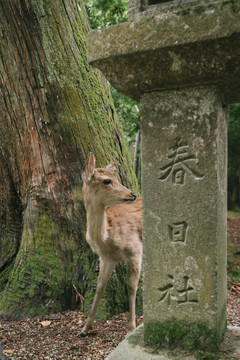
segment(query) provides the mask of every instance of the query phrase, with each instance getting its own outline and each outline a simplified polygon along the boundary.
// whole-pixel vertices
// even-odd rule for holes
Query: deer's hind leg
[[[84,337],[92,327],[92,325],[97,308],[99,302],[105,289],[109,279],[115,266],[115,262],[110,261],[112,260],[104,259],[100,257],[100,269],[97,282],[97,286],[95,295],[93,303],[89,314],[85,324],[82,330],[78,335],[82,337]]]
[[[127,263],[127,270],[128,280],[127,284],[128,286],[129,306],[129,319],[128,332],[129,332],[133,331],[136,327],[136,319],[135,310],[136,296],[137,288],[139,280],[141,269],[141,259],[137,258],[132,258],[134,259],[130,259]]]

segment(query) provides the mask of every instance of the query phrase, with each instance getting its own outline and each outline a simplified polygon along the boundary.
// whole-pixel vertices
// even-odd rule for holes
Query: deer
[[[135,304],[136,300],[136,293],[141,270],[142,254],[142,199],[137,197],[133,192],[121,184],[113,174],[116,169],[115,164],[110,164],[104,168],[95,168],[95,158],[92,152],[90,154],[84,172],[82,173],[83,187],[83,199],[86,211],[87,219],[87,226],[86,239],[92,250],[99,256],[100,266],[95,294],[91,309],[83,328],[77,336],[85,337],[91,329],[98,304],[107,285],[113,270],[118,262],[124,261],[126,265],[128,278],[127,283],[129,302],[129,316],[128,333],[132,332],[136,326]]]

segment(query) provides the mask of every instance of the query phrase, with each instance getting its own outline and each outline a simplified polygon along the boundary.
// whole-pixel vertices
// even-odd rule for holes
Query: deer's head
[[[113,174],[116,169],[115,165],[111,164],[104,168],[95,168],[95,160],[94,155],[90,153],[88,161],[84,171],[82,174],[82,178],[84,182],[83,188],[84,198],[85,203],[93,201],[96,206],[104,206],[122,203],[127,202],[131,202],[135,200],[136,196],[133,192],[122,185]]]

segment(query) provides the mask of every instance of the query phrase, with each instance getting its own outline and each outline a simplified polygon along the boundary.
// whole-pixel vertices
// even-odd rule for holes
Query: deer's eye
[[[103,182],[105,185],[111,184],[113,182],[109,179],[104,179]]]

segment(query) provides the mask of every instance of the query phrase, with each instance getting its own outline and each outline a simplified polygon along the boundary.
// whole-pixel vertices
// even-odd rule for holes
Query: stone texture
[[[175,321],[186,324],[203,323],[221,336],[226,328],[226,213],[227,133],[226,116],[219,91],[216,87],[200,88],[145,94],[141,99],[142,163],[143,227],[143,246],[144,250],[143,263],[144,324],[147,326],[157,322],[161,324]]]
[[[233,3],[226,1],[215,1],[201,6],[197,5],[187,9],[181,8],[171,12],[159,12],[140,16],[131,21],[101,30],[95,30],[89,33],[88,40],[88,56],[90,63],[99,68],[113,85],[120,91],[139,101],[142,94],[154,91],[160,91],[168,89],[182,88],[201,85],[218,85],[224,96],[225,103],[240,102],[240,2]]]
[[[209,2],[209,0],[155,0],[129,0],[128,3],[128,14],[129,18],[135,18],[140,16],[144,13],[145,14],[150,14],[154,12],[166,12],[173,11],[176,9],[188,9],[189,6],[192,6],[197,4],[201,6]]]

